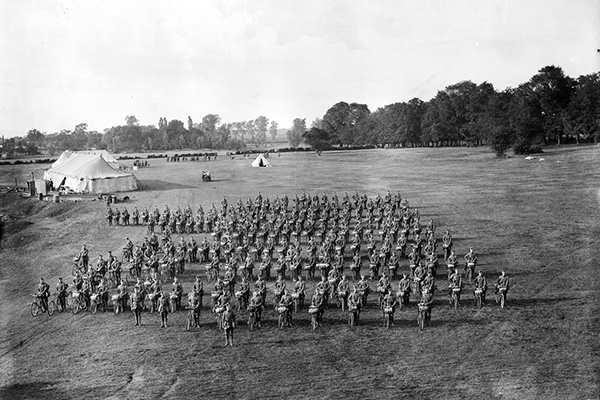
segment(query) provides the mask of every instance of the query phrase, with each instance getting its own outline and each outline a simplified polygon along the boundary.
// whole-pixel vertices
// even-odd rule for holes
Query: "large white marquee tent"
[[[54,187],[64,186],[70,188],[76,192],[83,193],[102,193],[119,192],[137,190],[139,187],[137,179],[134,175],[119,171],[110,166],[108,162],[104,159],[102,155],[73,153],[63,160],[59,159],[53,164],[51,168],[44,173],[44,179],[52,181]]]
[[[52,165],[52,169],[53,168],[66,161],[71,155],[76,154],[100,155],[109,165],[115,169],[119,168],[118,160],[113,157],[108,151],[104,150],[95,150],[75,151],[65,150],[59,157]]]

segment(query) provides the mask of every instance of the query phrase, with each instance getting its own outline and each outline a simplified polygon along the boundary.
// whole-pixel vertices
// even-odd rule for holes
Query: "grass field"
[[[472,245],[491,286],[503,268],[512,282],[505,310],[496,305],[489,289],[487,306],[476,310],[468,286],[459,310],[452,309],[447,302],[446,281],[438,275],[436,301],[431,326],[420,332],[416,324],[416,306],[396,314],[396,325],[387,331],[373,302],[361,316],[361,324],[353,331],[346,323],[348,317],[335,307],[326,311],[324,326],[312,332],[306,311],[295,316],[295,326],[279,332],[273,309],[263,314],[263,330],[249,332],[245,325],[236,330],[235,347],[222,348],[224,338],[214,325],[205,296],[201,328],[185,332],[183,312],[171,316],[169,329],[160,329],[159,315],[142,314],[143,327],[135,327],[132,314],[58,314],[33,318],[29,313],[30,296],[42,275],[53,289],[59,276],[70,279],[71,261],[84,242],[90,248],[90,261],[110,250],[120,255],[126,236],[139,244],[147,232],[141,227],[107,227],[104,218],[106,204],[90,201],[54,203],[20,198],[13,193],[0,193],[0,212],[9,216],[0,256],[0,398],[114,398],[289,398],[534,399],[596,399],[600,397],[600,280],[597,267],[600,227],[600,146],[546,148],[542,162],[519,157],[498,160],[486,149],[458,148],[375,150],[348,152],[286,154],[270,159],[273,168],[249,168],[252,160],[220,158],[216,161],[168,163],[164,160],[151,160],[151,167],[134,172],[145,188],[128,194],[132,200],[116,207],[190,207],[217,205],[225,195],[231,204],[240,198],[302,193],[365,192],[370,196],[399,191],[421,213],[423,221],[435,220],[438,238],[447,228],[454,234],[455,248],[460,258]],[[40,165],[0,166],[0,186],[13,185],[15,176],[22,182],[33,172],[40,178]],[[195,274],[204,268],[193,263],[182,280],[187,293]],[[205,184],[200,179],[202,169],[210,170],[215,181]],[[405,259],[401,270],[409,269]]]

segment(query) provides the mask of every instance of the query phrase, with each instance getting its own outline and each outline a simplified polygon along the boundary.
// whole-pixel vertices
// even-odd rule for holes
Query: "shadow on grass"
[[[42,399],[64,399],[69,397],[63,392],[58,391],[54,386],[53,388],[54,382],[32,382],[30,383],[16,384],[4,387],[0,387],[0,398],[5,399],[35,399],[33,398]]]
[[[197,188],[197,186],[184,185],[175,183],[158,180],[139,180],[142,190],[167,190],[180,189]]]
[[[507,307],[532,307],[544,305],[549,305],[567,302],[576,300],[580,300],[584,303],[584,299],[571,297],[547,298],[516,299],[511,299],[509,295],[506,302]],[[495,300],[494,303],[495,306]]]

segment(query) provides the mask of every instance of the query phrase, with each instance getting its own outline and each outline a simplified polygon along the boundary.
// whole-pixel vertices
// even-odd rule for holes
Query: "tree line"
[[[10,154],[39,154],[39,149],[45,149],[51,156],[66,150],[76,150],[93,148],[106,149],[114,153],[182,149],[199,149],[203,148],[235,150],[245,149],[248,143],[263,148],[266,144],[269,136],[275,141],[278,129],[278,123],[263,116],[247,121],[228,123],[222,123],[219,114],[208,114],[202,118],[201,122],[196,123],[188,116],[187,125],[176,119],[169,121],[163,117],[159,118],[158,125],[140,125],[136,116],[126,116],[125,124],[105,129],[103,133],[89,131],[86,123],[79,124],[72,130],[62,130],[56,133],[46,134],[36,129],[30,130],[24,138],[17,137],[4,140],[2,151]]]
[[[371,112],[366,104],[339,102],[328,109],[324,116],[312,122],[310,129],[306,125],[306,119],[296,117],[287,133],[287,137],[290,147],[297,148],[303,142],[318,152],[337,146],[384,146],[401,147],[489,145],[499,156],[512,147],[517,155],[538,151],[544,144],[583,140],[596,141],[600,138],[600,73],[596,72],[576,79],[567,76],[560,67],[552,65],[541,69],[526,82],[516,87],[498,91],[488,82],[477,84],[470,81],[462,81],[437,92],[435,97],[426,102],[417,98],[404,102],[390,104]],[[105,129],[103,133],[88,130],[86,123],[79,124],[73,129],[45,135],[36,129],[30,130],[24,138],[12,138],[4,141],[2,151],[10,153],[36,154],[41,147],[52,155],[67,149],[74,150],[88,148],[107,149],[113,152],[129,152],[201,148],[239,150],[249,145],[266,147],[268,134],[274,142],[277,135],[278,123],[263,116],[243,122],[222,123],[220,115],[208,114],[197,124],[189,116],[187,123],[175,119],[170,121],[161,116],[157,125],[141,125],[135,116],[126,116],[125,124]]]
[[[575,79],[565,75],[561,68],[552,65],[542,68],[528,81],[515,88],[508,88],[500,92],[495,90],[492,84],[485,82],[478,85],[470,81],[464,81],[451,85],[440,91],[428,103],[416,98],[405,102],[390,104],[371,112],[366,104],[340,102],[331,107],[322,118],[315,120],[309,129],[301,134],[301,139],[315,150],[321,151],[333,146],[384,145],[403,147],[475,145],[488,144],[499,156],[512,147],[518,155],[537,151],[545,144],[584,140],[597,141],[600,137],[600,73],[585,75]],[[301,129],[301,121],[294,121],[294,128]]]

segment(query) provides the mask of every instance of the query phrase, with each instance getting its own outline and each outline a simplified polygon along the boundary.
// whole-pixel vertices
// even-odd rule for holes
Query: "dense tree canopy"
[[[478,84],[468,81],[463,81],[446,87],[426,102],[417,98],[384,106],[372,113],[366,104],[339,102],[330,107],[323,116],[312,122],[311,129],[307,131],[305,119],[296,118],[287,133],[290,146],[296,148],[303,141],[319,152],[333,146],[371,145],[416,146],[490,145],[499,156],[511,147],[518,153],[527,153],[547,143],[560,144],[571,139],[596,141],[600,140],[600,73],[596,72],[576,79],[566,76],[561,68],[551,65],[542,68],[526,82],[516,87],[497,92],[489,82]],[[223,123],[219,114],[207,114],[196,124],[189,115],[187,124],[179,120],[160,117],[157,125],[140,125],[135,115],[126,115],[124,125],[105,129],[103,133],[89,131],[86,123],[81,123],[72,128],[48,134],[33,128],[23,137],[4,140],[1,149],[4,153],[36,154],[40,148],[52,154],[68,149],[100,148],[116,152],[211,148],[216,149],[243,149],[248,143],[258,147],[266,146],[268,133],[274,142],[277,137],[278,123],[262,115],[252,120]]]

